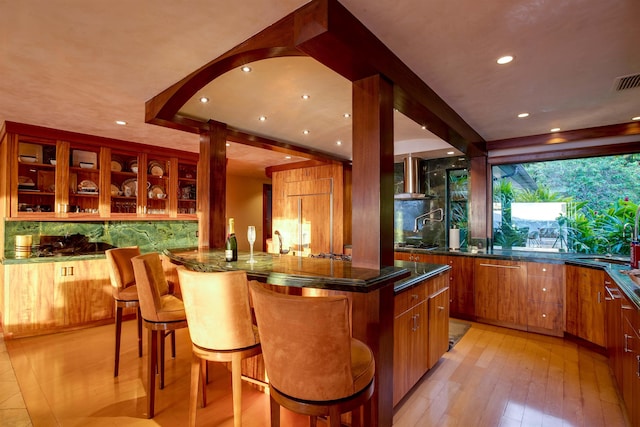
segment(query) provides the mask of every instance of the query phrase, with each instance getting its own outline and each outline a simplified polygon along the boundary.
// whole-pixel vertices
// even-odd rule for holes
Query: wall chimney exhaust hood
[[[404,160],[404,181],[403,192],[394,195],[394,199],[404,200],[421,199],[426,199],[430,196],[426,196],[424,191],[421,190],[420,171],[420,158],[409,155]]]

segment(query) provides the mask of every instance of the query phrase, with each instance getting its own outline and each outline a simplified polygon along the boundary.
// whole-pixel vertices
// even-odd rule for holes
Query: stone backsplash
[[[138,245],[142,252],[160,251],[166,248],[176,248],[193,247],[198,245],[198,239],[197,235],[198,221],[112,221],[78,222],[32,221],[5,221],[5,249],[4,258],[14,258],[15,235],[32,235],[34,244],[39,241],[39,236],[45,235],[52,236],[62,236],[76,234],[81,234],[87,237],[90,242],[102,242],[118,247]]]

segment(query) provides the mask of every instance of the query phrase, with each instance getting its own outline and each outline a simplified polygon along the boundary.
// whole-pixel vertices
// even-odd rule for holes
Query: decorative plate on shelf
[[[78,186],[78,193],[83,194],[96,194],[98,191],[98,187],[93,181],[89,180],[82,180]]]
[[[132,178],[124,181],[121,186],[121,189],[124,195],[128,197],[133,196],[137,196],[137,180]]]
[[[34,181],[31,178],[23,176],[19,176],[18,179],[19,186],[30,187],[34,187],[35,185]]]
[[[122,192],[118,186],[114,184],[111,184],[110,189],[111,187],[111,195],[114,196],[118,196],[122,194]]]
[[[115,160],[112,160],[111,163],[111,171],[118,172],[122,171],[122,165],[119,161]]]
[[[154,199],[164,199],[166,196],[165,192],[163,187],[159,185],[154,185],[150,188],[149,193],[150,197]]]
[[[152,176],[156,176],[160,177],[164,175],[165,172],[163,164],[157,161],[154,160],[149,162],[149,166],[148,171]]]

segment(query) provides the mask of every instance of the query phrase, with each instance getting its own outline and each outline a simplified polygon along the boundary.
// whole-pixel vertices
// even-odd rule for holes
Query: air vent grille
[[[632,75],[624,76],[616,78],[615,87],[616,91],[620,91],[640,87],[640,74],[636,74]]]

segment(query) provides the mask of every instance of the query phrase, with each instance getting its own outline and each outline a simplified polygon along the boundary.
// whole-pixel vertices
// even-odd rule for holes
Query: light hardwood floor
[[[565,340],[474,323],[462,340],[427,374],[408,397],[396,407],[393,427],[470,426],[582,426],[589,427],[606,426],[621,427],[627,424],[605,357]],[[144,418],[146,395],[143,381],[146,376],[146,344],[144,358],[137,357],[134,321],[127,321],[123,332],[120,377],[113,379],[114,327],[109,325],[55,335],[6,341],[6,346],[28,410],[34,426],[183,426],[187,423],[190,348],[187,330],[178,330],[178,357],[166,363],[166,388],[156,393],[156,416],[152,421]],[[233,426],[229,375],[225,368],[212,365],[207,408],[198,410],[198,426]],[[268,425],[268,397],[247,385],[243,392],[243,426],[262,427]],[[306,418],[283,411],[283,426],[308,426]]]

